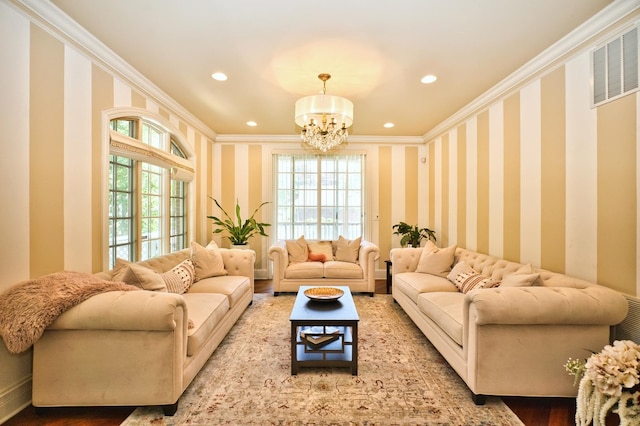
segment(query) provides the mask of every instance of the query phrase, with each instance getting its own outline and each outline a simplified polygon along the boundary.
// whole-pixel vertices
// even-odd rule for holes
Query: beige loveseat
[[[194,259],[196,280],[184,294],[156,291],[107,292],[90,298],[62,314],[47,329],[34,346],[32,403],[36,407],[67,406],[134,406],[161,405],[168,416],[175,413],[181,395],[253,299],[255,251],[248,250],[216,248],[224,265],[224,275],[201,277],[210,273],[209,268],[219,269],[220,257],[209,257],[210,253],[199,245],[195,260],[189,248],[136,264],[153,270],[152,274],[166,272],[187,259]],[[117,274],[117,269],[97,275],[108,279]]]
[[[360,292],[369,293],[372,297],[375,292],[375,263],[379,256],[379,247],[373,243],[362,239],[352,240],[346,240],[341,237],[337,240],[330,241],[308,240],[301,237],[296,240],[280,240],[274,243],[269,249],[269,256],[273,263],[273,281],[274,295],[284,292],[297,292],[301,285],[319,286],[326,285],[335,285],[348,286],[351,292]],[[314,257],[314,248],[317,248],[319,257]]]
[[[469,387],[477,404],[483,404],[486,395],[503,396],[540,396],[573,397],[578,393],[564,367],[568,358],[585,359],[594,351],[600,351],[610,340],[610,326],[623,322],[629,307],[625,297],[611,289],[567,276],[467,250],[453,247],[455,258],[443,263],[447,249],[439,249],[431,253],[432,248],[392,248],[390,255],[392,263],[392,293],[394,298]],[[458,286],[470,291],[464,294]],[[442,259],[434,260],[434,253]],[[468,265],[476,272],[468,272]],[[499,287],[489,287],[500,282]]]

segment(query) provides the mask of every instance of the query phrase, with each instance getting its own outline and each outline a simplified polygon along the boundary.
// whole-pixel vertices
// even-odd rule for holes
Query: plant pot
[[[233,249],[245,249],[245,250],[250,248],[249,244],[235,245],[237,244],[231,244],[230,248]]]

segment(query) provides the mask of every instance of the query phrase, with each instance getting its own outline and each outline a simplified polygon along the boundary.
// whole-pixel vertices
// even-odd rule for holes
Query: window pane
[[[352,239],[363,235],[364,228],[362,211],[364,190],[362,191],[364,155],[290,155],[284,154],[273,157],[276,168],[275,190],[276,208],[276,239],[298,238],[301,234],[310,239],[337,239],[339,235]]]

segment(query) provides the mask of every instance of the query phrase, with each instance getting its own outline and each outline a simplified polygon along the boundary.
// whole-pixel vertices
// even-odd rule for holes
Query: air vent
[[[628,301],[629,310],[627,316],[623,322],[613,327],[613,331],[611,340],[631,340],[640,344],[640,299],[630,296],[626,296]]]
[[[604,45],[597,48],[592,52],[592,61],[593,107],[639,90],[639,80],[638,76],[639,62],[638,26],[632,29]]]

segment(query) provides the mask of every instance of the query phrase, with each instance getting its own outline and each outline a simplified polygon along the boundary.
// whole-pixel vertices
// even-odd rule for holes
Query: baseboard
[[[0,393],[0,425],[31,404],[32,388],[32,381],[30,376],[17,385]]]

